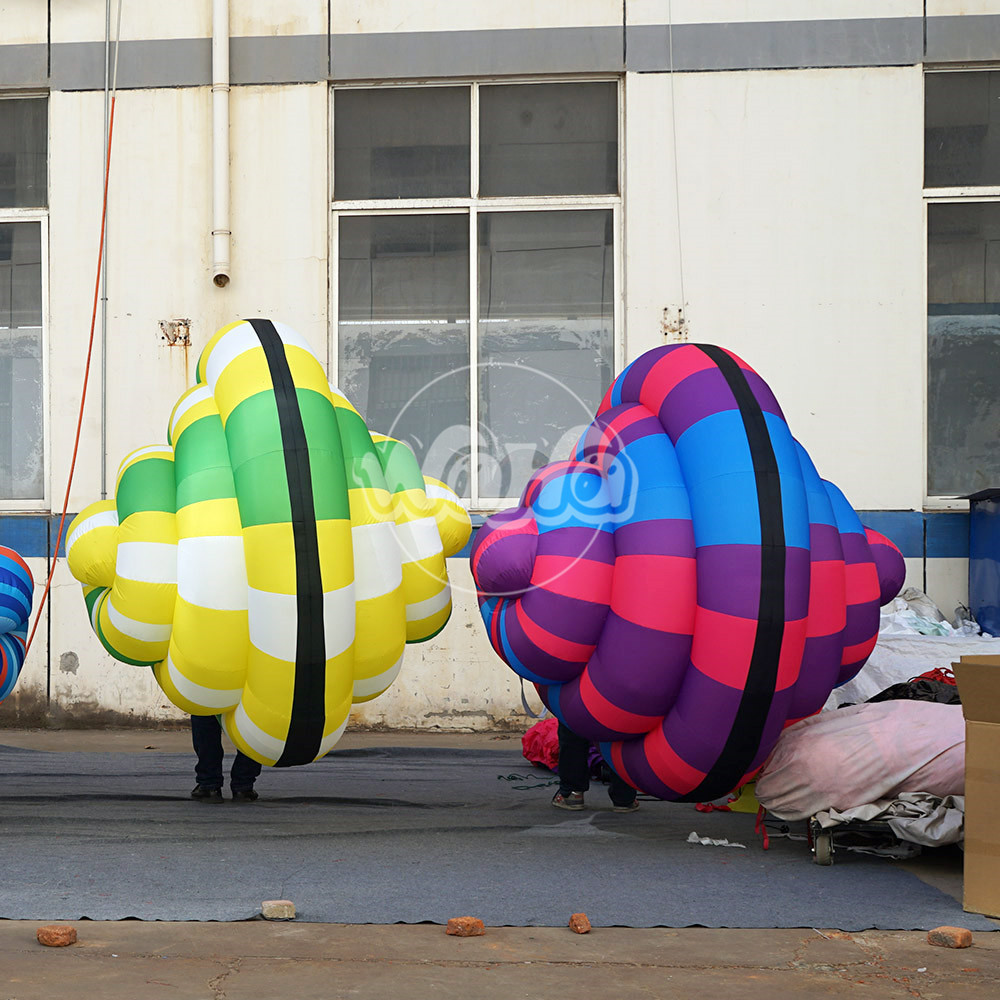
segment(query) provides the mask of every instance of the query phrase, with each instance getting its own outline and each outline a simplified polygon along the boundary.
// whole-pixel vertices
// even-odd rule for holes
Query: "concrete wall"
[[[673,54],[661,1],[613,0],[412,3],[408,0],[366,0],[329,6],[322,0],[255,0],[233,4],[232,179],[232,282],[223,290],[211,284],[210,6],[205,0],[179,0],[171,4],[126,4],[110,195],[106,483],[102,483],[100,359],[95,357],[70,512],[112,489],[118,462],[135,447],[163,441],[171,407],[190,380],[199,351],[217,327],[240,315],[274,315],[298,328],[326,360],[334,333],[329,312],[329,86],[331,80],[584,74],[624,75],[623,304],[625,357],[681,337],[723,344],[745,357],[773,387],[793,430],[820,469],[903,545],[911,584],[925,588],[946,612],[967,599],[962,513],[924,513],[925,241],[922,171],[923,0],[673,0]],[[0,514],[0,540],[24,550],[39,581],[44,579],[71,456],[93,295],[100,219],[105,6],[97,1],[52,5],[51,48],[42,3],[0,0],[0,89],[50,89],[48,509],[33,519]],[[180,720],[152,683],[149,671],[114,663],[91,634],[77,584],[60,563],[51,600],[18,687],[0,714],[0,721]],[[454,559],[456,615],[440,638],[410,651],[401,679],[384,696],[354,712],[357,724],[482,729],[524,723],[516,678],[492,653],[480,624],[466,561]],[[928,0],[927,33],[938,60],[960,59],[993,43],[1000,59],[1000,3]],[[190,347],[167,344],[158,322],[190,319]]]

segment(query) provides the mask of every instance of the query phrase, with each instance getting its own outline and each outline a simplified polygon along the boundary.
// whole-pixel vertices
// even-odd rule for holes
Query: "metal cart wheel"
[[[832,833],[825,831],[817,831],[813,833],[813,856],[814,863],[824,866],[828,866],[833,864],[833,840]]]

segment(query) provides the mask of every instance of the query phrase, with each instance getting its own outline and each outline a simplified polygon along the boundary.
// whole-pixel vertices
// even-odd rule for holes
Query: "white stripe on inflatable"
[[[445,608],[451,600],[451,591],[450,584],[445,584],[437,594],[430,598],[406,605],[406,618],[407,622],[419,621],[429,617]]]
[[[137,449],[125,456],[119,466],[116,478],[116,482],[121,476],[126,467],[142,456],[156,454],[160,454],[169,460],[173,460],[173,451],[169,445],[162,444],[147,446]]]
[[[252,645],[266,655],[292,663],[296,660],[297,638],[297,596],[267,592],[248,587],[248,605],[249,637]],[[323,608],[325,639],[325,658],[329,659],[343,652],[353,643],[355,632],[354,584],[349,585],[323,595]]]
[[[356,679],[353,686],[353,698],[366,698],[380,693],[389,687],[400,671],[405,655],[400,655],[396,662],[387,670],[373,677]]]
[[[450,501],[461,506],[458,496],[450,488],[439,485],[435,483],[425,483],[425,492],[428,498],[433,499],[442,499]]]
[[[118,527],[118,515],[116,510],[109,510],[95,513],[78,524],[70,534],[66,543],[66,553],[68,557],[70,551],[81,536],[92,530],[102,527]]]
[[[279,334],[284,344],[298,347],[311,355],[315,356],[316,352],[304,337],[297,331],[283,322],[275,321],[273,325]]]
[[[289,662],[295,662],[297,628],[297,595],[277,594],[248,587],[249,638],[252,645],[265,654]]]
[[[177,545],[172,543],[135,541],[137,542],[120,542],[117,548],[116,567],[116,576],[121,579],[157,584],[177,584]]]
[[[248,591],[242,535],[230,536],[198,536],[180,539],[177,549],[177,579],[179,596],[192,605],[213,610],[246,611],[248,606]]]
[[[335,730],[325,737],[321,742],[317,757],[321,757],[332,749],[334,745],[338,742],[346,727],[349,716],[349,712],[343,721]]]
[[[115,608],[112,598],[109,598],[106,603],[109,619],[112,625],[122,634],[142,642],[155,643],[169,640],[172,629],[172,624],[155,624],[138,621],[123,614]]]
[[[284,749],[284,741],[272,737],[257,726],[249,717],[241,701],[232,717],[232,723],[245,742],[255,751],[264,758],[277,760],[281,755]]]
[[[397,534],[404,561],[414,562],[443,552],[436,521],[433,517],[426,517],[396,525]]]
[[[261,343],[250,323],[242,322],[228,332],[215,344],[207,361],[205,372],[206,385],[214,392],[217,380],[226,367],[239,356],[251,350],[261,347]]]
[[[227,711],[232,709],[239,703],[243,689],[221,690],[205,687],[192,681],[180,672],[168,654],[166,664],[169,677],[179,693],[188,700],[197,704],[220,711]]]
[[[175,437],[175,429],[182,416],[191,408],[212,396],[211,389],[206,385],[200,385],[189,394],[182,402],[177,405],[171,420],[169,430],[169,437],[176,442]]]
[[[354,643],[356,619],[355,590],[353,583],[332,592],[325,592],[323,596],[325,643],[325,655],[328,660],[348,649]]]
[[[400,551],[395,524],[391,522],[352,526],[352,541],[354,553],[355,587],[356,600],[361,601],[391,592],[402,583],[402,569],[400,561]]]

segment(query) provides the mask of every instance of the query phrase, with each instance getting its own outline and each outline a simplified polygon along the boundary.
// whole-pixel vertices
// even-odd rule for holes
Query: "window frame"
[[[328,172],[329,270],[328,375],[335,385],[339,380],[339,221],[340,217],[448,214],[467,216],[469,224],[469,275],[470,497],[461,500],[470,511],[486,513],[518,505],[519,497],[487,497],[479,495],[479,399],[477,374],[479,350],[478,228],[480,212],[607,210],[612,212],[613,289],[612,300],[613,344],[611,363],[614,378],[623,369],[625,349],[624,324],[624,151],[625,147],[624,80],[620,74],[573,76],[464,78],[433,81],[401,80],[330,85],[328,110],[329,116]],[[615,83],[617,106],[617,193],[601,195],[504,196],[487,197],[479,195],[479,88],[492,85],[573,84],[593,82]],[[414,87],[427,88],[459,86],[470,87],[470,197],[335,200],[335,93],[350,90],[381,90]]]
[[[47,195],[45,208],[0,208],[0,224],[13,223],[38,223],[40,230],[41,270],[41,360],[42,476],[42,496],[25,499],[9,499],[0,497],[0,514],[7,513],[34,512],[45,513],[51,510],[50,491],[50,423],[49,416],[50,402],[49,341],[50,319],[49,290],[49,221],[50,209]],[[48,91],[28,91],[6,92],[0,90],[0,101],[27,99],[44,99],[46,103],[46,117],[48,122],[50,108]],[[50,150],[47,142],[46,169],[46,192],[49,186],[49,162]]]

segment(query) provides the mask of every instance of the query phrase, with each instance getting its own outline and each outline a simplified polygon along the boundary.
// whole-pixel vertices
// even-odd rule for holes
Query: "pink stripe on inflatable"
[[[694,789],[704,780],[706,773],[692,766],[682,759],[668,742],[662,725],[654,727],[643,740],[643,748],[651,768],[659,779],[671,789],[682,795]]]
[[[742,690],[745,685],[758,627],[758,621],[725,614],[698,607],[697,612],[691,659],[694,666],[709,678],[729,687]]]
[[[611,609],[622,618],[635,624],[675,634],[692,635],[694,628],[697,586],[696,581],[697,566],[695,558],[653,554],[635,554],[617,556],[611,599]]]
[[[845,590],[846,586],[843,560],[838,560],[811,562],[810,591],[808,611],[809,630],[807,634],[811,637],[833,635],[842,631],[846,624]]]
[[[551,656],[567,661],[585,664],[593,653],[596,645],[576,643],[556,635],[542,627],[525,612],[520,601],[515,601],[514,606],[516,618],[526,637],[540,649]]]
[[[844,666],[855,663],[862,663],[871,653],[874,649],[877,641],[877,635],[859,643],[844,647],[842,662]]]
[[[645,716],[622,709],[612,703],[596,689],[589,675],[589,671],[585,670],[580,679],[579,691],[582,702],[587,710],[599,724],[610,730],[618,732],[639,734],[648,730],[658,722],[659,716]]]
[[[474,575],[477,571],[483,554],[494,545],[514,535],[538,535],[537,522],[533,517],[527,515],[504,522],[502,529],[493,532],[485,536],[483,542],[477,546],[472,556],[472,569]]]
[[[781,648],[779,655],[778,667],[775,687],[775,691],[782,691],[794,686],[798,680],[801,666],[807,632],[809,623],[807,618],[799,620],[785,622]]]
[[[864,562],[845,565],[847,603],[852,605],[866,603],[870,601],[878,602],[880,594],[877,571],[873,562]]]
[[[555,555],[537,555],[530,585],[564,596],[579,600],[606,604],[610,598],[614,569],[613,565],[584,558],[573,558]]]
[[[717,367],[708,356],[696,348],[691,349],[684,347],[665,355],[651,369],[642,384],[638,401],[654,414],[658,414],[665,399],[678,384],[693,374]]]

